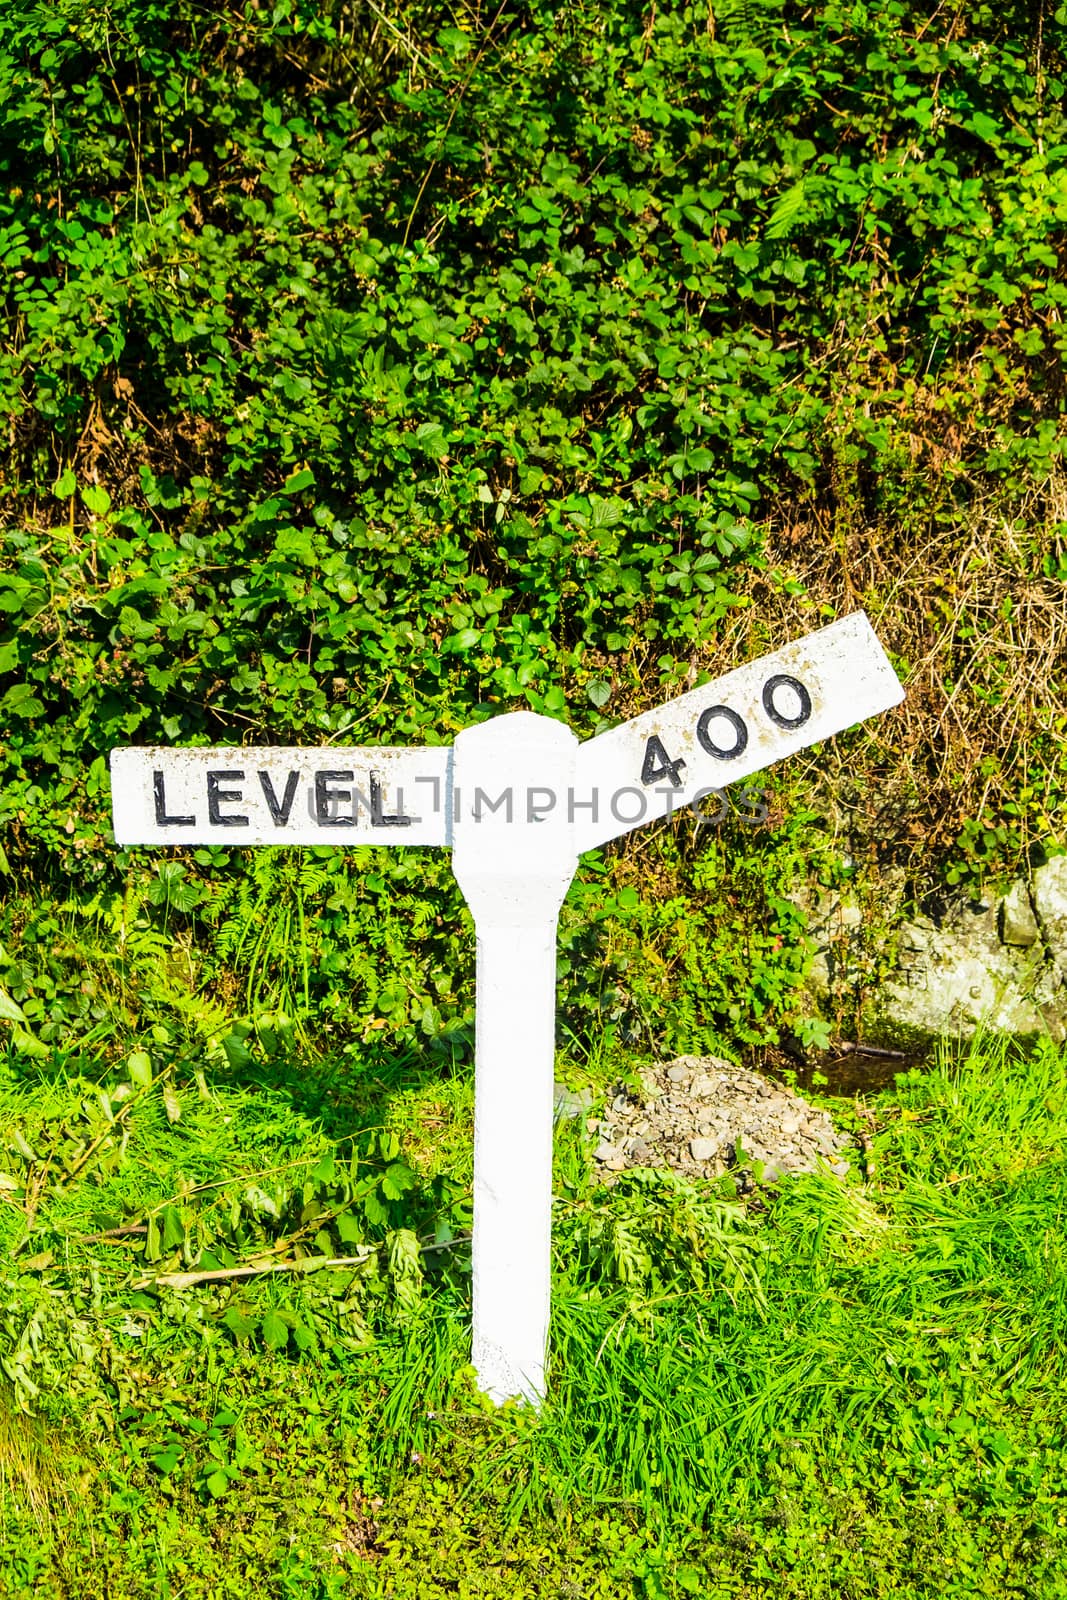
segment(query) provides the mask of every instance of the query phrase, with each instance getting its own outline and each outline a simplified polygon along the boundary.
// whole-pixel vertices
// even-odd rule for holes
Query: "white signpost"
[[[516,1396],[538,1403],[544,1394],[550,1295],[550,1232],[557,919],[581,853],[686,805],[696,809],[729,784],[901,702],[903,690],[864,613],[856,613],[582,744],[564,723],[525,711],[502,715],[460,732],[451,748],[124,748],[111,754],[114,833],[119,845],[399,844],[451,846],[455,875],[474,917],[477,939],[472,1359],[482,1390],[498,1402]]]

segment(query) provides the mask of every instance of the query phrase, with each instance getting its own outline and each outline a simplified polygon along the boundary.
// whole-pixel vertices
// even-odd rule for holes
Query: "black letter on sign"
[[[382,801],[382,786],[376,774],[370,773],[370,800],[371,826],[376,827],[408,826],[419,819],[399,813],[387,815],[383,814]]]
[[[796,678],[785,674],[777,674],[768,679],[762,691],[762,698],[764,709],[773,722],[783,729],[791,730],[800,727],[810,718],[812,710],[812,701],[809,693],[803,684]],[[798,709],[796,715],[790,717],[782,713],[775,704],[775,692],[783,686],[788,686],[796,695],[798,702]]]
[[[166,802],[164,786],[164,776],[162,771],[153,771],[153,785],[155,809],[155,819],[158,826],[194,826],[196,821],[195,816],[167,816],[166,811]]]
[[[207,774],[208,813],[210,824],[218,826],[249,826],[249,817],[241,815],[223,815],[219,808],[221,802],[239,802],[244,798],[241,790],[223,790],[219,788],[219,780],[233,780],[244,781],[244,770],[209,770]]]
[[[356,819],[354,814],[344,816],[335,814],[335,808],[339,803],[352,800],[351,789],[331,789],[326,786],[332,783],[352,783],[354,776],[352,771],[323,770],[315,773],[314,792],[315,820],[322,826],[347,827],[355,826]]]
[[[686,766],[685,760],[681,758],[671,760],[658,736],[652,736],[647,740],[641,776],[641,783],[646,786],[666,777],[675,789],[682,787],[682,781],[678,775]]]
[[[733,759],[741,755],[747,747],[748,739],[748,732],[745,721],[735,712],[722,704],[707,709],[701,714],[697,726],[697,738],[703,749],[710,755],[723,759]],[[708,731],[709,724],[713,718],[722,718],[729,722],[735,732],[735,741],[732,747],[724,748],[715,744]]]
[[[275,825],[282,827],[286,826],[290,815],[300,774],[294,770],[288,773],[283,797],[279,803],[269,772],[259,771],[259,777],[262,790]]]

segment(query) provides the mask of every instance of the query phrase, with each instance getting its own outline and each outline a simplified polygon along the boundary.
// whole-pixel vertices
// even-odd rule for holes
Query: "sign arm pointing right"
[[[587,851],[684,806],[698,806],[704,797],[895,705],[903,699],[903,689],[865,614],[859,611],[586,742],[578,748],[572,809],[577,850]]]

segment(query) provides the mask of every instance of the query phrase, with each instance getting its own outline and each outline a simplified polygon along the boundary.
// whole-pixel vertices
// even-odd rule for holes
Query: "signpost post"
[[[477,938],[473,1278],[473,1361],[482,1390],[495,1399],[543,1399],[550,1299],[551,1168],[557,918],[582,852],[687,805],[695,810],[729,784],[899,703],[904,692],[864,614],[858,612],[582,744],[563,723],[527,712],[505,714],[460,732],[451,748],[124,748],[111,754],[114,833],[120,845],[394,844],[451,846],[454,872],[474,918]]]

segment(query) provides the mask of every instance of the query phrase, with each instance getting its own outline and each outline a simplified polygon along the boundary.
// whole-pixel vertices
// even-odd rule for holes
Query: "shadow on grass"
[[[337,1140],[387,1125],[390,1105],[397,1097],[419,1092],[433,1085],[470,1080],[474,1065],[460,1051],[394,1051],[374,1043],[320,1057],[300,1056],[285,1050],[259,1051],[253,1045],[246,1060],[214,1060],[204,1073],[208,1086],[238,1090],[267,1090],[286,1096],[295,1112],[317,1123],[327,1138]]]

